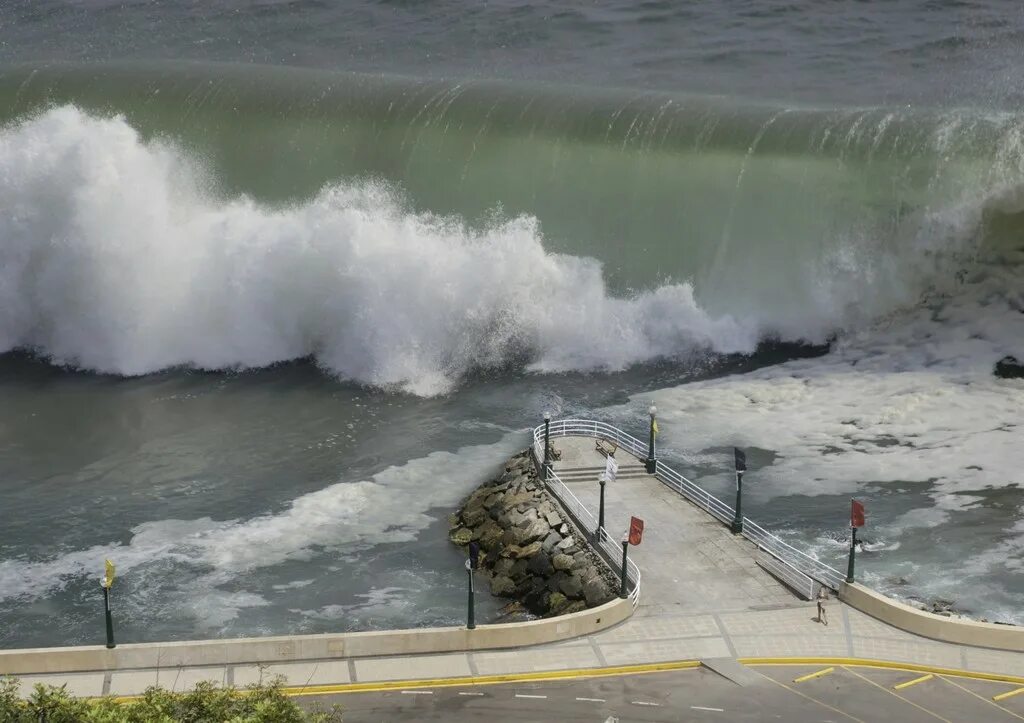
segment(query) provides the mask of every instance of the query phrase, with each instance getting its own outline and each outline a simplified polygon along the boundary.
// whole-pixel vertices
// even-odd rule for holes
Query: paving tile
[[[17,676],[20,683],[19,695],[26,698],[32,693],[35,685],[40,684],[57,687],[65,686],[68,693],[73,696],[80,697],[98,697],[102,695],[103,690],[104,672],[91,672],[89,673],[73,673],[42,675],[29,675]]]
[[[481,675],[498,675],[508,673],[541,671],[565,669],[601,667],[601,662],[591,646],[555,650],[540,648],[532,648],[515,651],[485,652],[473,652],[473,659],[477,669]]]
[[[317,661],[259,665],[235,665],[233,673],[235,686],[243,687],[272,679],[276,676],[283,676],[286,686],[321,685],[334,684],[351,682],[348,661],[344,660]]]
[[[682,660],[695,660],[714,657],[727,657],[731,654],[725,641],[720,637],[710,638],[688,638],[682,639],[603,644],[599,646],[602,654],[609,665],[623,665]]]
[[[357,682],[385,680],[426,679],[469,676],[473,675],[465,653],[440,655],[355,659],[355,665]]]

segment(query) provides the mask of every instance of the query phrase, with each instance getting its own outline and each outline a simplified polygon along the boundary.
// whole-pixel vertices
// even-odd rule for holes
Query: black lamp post
[[[848,563],[848,568],[846,582],[849,583],[854,583],[855,557],[855,550],[857,542],[857,526],[851,526],[852,535]]]
[[[546,411],[544,413],[544,449],[543,460],[542,479],[546,481],[549,477],[550,461],[550,449],[549,445],[550,427],[550,412]]]
[[[736,479],[736,495],[735,514],[730,529],[735,534],[742,533],[743,528],[741,507],[742,501],[742,480],[746,467],[745,453],[738,448],[734,448],[734,452]]]
[[[468,604],[467,629],[471,630],[475,629],[474,588],[473,566],[471,560],[467,559],[465,565],[468,576]]]
[[[619,597],[623,599],[628,598],[627,585],[627,560],[629,540],[628,532],[623,536],[622,543],[622,555],[621,578],[620,592]]]
[[[604,526],[605,526],[605,489],[607,480],[603,474],[599,477],[600,491],[599,513],[598,524],[598,528],[596,532],[599,541],[602,539]]]
[[[106,632],[106,648],[111,649],[115,648],[116,644],[114,640],[114,636],[112,618],[109,602],[109,588],[105,581],[100,583],[103,591]]]
[[[645,461],[645,469],[648,474],[654,474],[656,470],[656,443],[655,439],[656,435],[656,406],[651,405],[649,409],[650,422],[649,431],[649,445],[647,458]]]

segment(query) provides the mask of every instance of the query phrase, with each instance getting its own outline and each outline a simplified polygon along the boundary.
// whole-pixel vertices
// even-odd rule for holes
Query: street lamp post
[[[623,535],[622,544],[622,558],[621,575],[620,592],[619,597],[623,599],[628,598],[627,583],[627,566],[628,562],[627,558],[628,552],[629,538],[628,532]]]
[[[854,583],[855,559],[855,550],[857,542],[857,526],[851,526],[852,535],[848,563],[848,568],[846,580],[847,583]]]
[[[648,474],[654,474],[656,470],[656,437],[657,431],[656,414],[657,410],[655,405],[651,405],[649,409],[650,422],[649,429],[649,445],[647,458],[645,461],[645,469]]]
[[[599,479],[600,489],[599,515],[598,522],[598,528],[596,532],[599,541],[602,539],[604,526],[605,526],[605,489],[607,480],[605,478],[603,474]]]
[[[115,648],[116,644],[114,640],[114,636],[112,618],[109,602],[109,585],[100,583],[103,591],[106,633],[106,648],[111,649]]]
[[[550,427],[550,412],[546,411],[544,413],[544,449],[543,460],[542,479],[546,481],[549,477],[550,461],[550,449],[549,445]]]
[[[468,604],[467,629],[471,630],[475,629],[475,625],[474,592],[474,583],[473,568],[471,560],[467,559],[465,565],[468,576]]]
[[[731,531],[735,534],[742,533],[743,527],[741,506],[742,504],[742,483],[743,475],[746,470],[746,466],[745,453],[738,448],[734,448],[735,469],[736,477],[736,501],[734,518],[730,526]]]

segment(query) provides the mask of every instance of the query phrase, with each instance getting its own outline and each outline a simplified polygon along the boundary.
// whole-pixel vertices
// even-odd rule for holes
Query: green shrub
[[[64,688],[37,684],[27,699],[21,700],[18,694],[19,684],[16,678],[0,678],[0,723],[333,723],[341,721],[340,709],[305,711],[285,694],[281,678],[249,687],[242,691],[232,688],[223,688],[208,682],[200,682],[191,692],[173,693],[157,687],[150,687],[140,698],[120,703],[110,697],[94,699],[75,699]]]

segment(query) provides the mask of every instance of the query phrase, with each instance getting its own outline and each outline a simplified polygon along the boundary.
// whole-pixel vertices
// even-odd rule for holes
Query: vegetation
[[[281,679],[239,690],[201,682],[190,692],[174,693],[152,686],[139,698],[122,702],[110,697],[91,699],[77,699],[68,694],[65,688],[37,684],[29,697],[23,701],[18,695],[19,683],[16,678],[0,678],[0,723],[314,723],[333,723],[341,721],[340,709],[305,711],[283,692]]]

